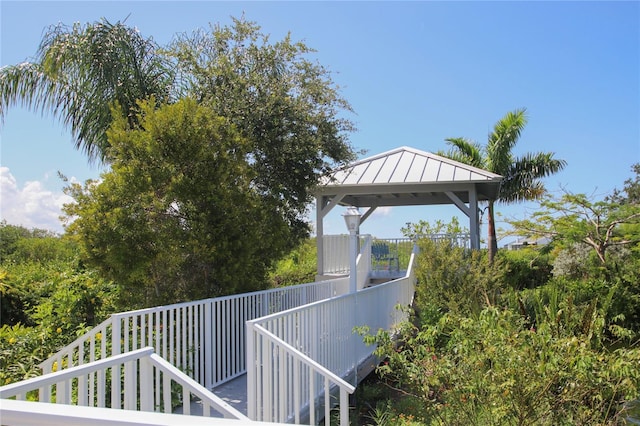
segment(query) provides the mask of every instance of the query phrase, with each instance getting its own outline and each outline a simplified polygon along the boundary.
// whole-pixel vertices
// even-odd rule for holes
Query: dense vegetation
[[[39,374],[38,363],[46,359],[60,348],[74,340],[77,335],[99,323],[117,309],[118,287],[111,282],[100,277],[97,271],[86,268],[78,256],[78,246],[73,240],[41,230],[31,230],[1,222],[0,227],[0,285],[1,307],[0,318],[2,326],[0,330],[0,385],[28,378]]]
[[[621,424],[640,396],[640,206],[634,197],[638,189],[640,167],[634,166],[637,177],[627,181],[624,189],[600,201],[589,201],[585,196],[574,196],[544,204],[539,214],[547,221],[535,220],[539,233],[545,228],[552,239],[549,245],[528,247],[519,251],[499,251],[494,263],[489,262],[485,253],[468,251],[443,242],[420,240],[420,257],[417,270],[418,284],[413,319],[399,330],[399,339],[393,339],[385,332],[366,336],[368,342],[379,344],[379,353],[387,360],[377,369],[385,386],[362,390],[384,401],[364,411],[365,419],[374,424],[462,424],[491,425]],[[601,245],[584,242],[595,240],[593,227],[605,229],[611,246],[603,261]],[[544,209],[561,207],[577,214],[552,215]],[[576,200],[594,209],[572,208]],[[528,226],[520,230],[533,229],[531,222],[513,223]],[[592,212],[599,212],[598,220],[592,220]]]

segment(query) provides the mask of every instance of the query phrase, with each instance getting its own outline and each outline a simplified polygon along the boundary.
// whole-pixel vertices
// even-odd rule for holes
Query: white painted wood
[[[146,412],[127,411],[104,408],[76,406],[70,410],[70,406],[46,403],[10,400],[6,399],[0,401],[2,424],[9,426],[117,426],[183,426],[187,423],[183,415]],[[189,416],[188,421],[188,426],[238,426],[247,424],[248,420],[242,420],[193,416]],[[260,426],[273,426],[275,423],[252,422],[251,425]]]
[[[162,393],[164,397],[163,411],[171,413],[171,386],[172,382],[181,387],[183,398],[183,409],[185,414],[189,414],[190,400],[192,395],[198,398],[228,418],[233,418],[247,421],[249,419],[224,401],[213,394],[194,380],[154,353],[152,346],[136,350],[95,361],[91,363],[62,370],[20,382],[0,387],[0,398],[8,398],[23,394],[38,389],[44,385],[56,385],[57,400],[61,404],[70,404],[71,384],[74,380],[83,380],[88,373],[100,370],[114,369],[115,366],[124,367],[119,370],[124,372],[123,382],[124,398],[124,410],[137,411],[139,402],[142,410],[151,410],[153,379],[154,375],[153,368],[160,370],[163,378],[163,384]],[[139,381],[136,367],[139,361],[141,364]]]
[[[262,375],[248,375],[249,399],[263,399],[264,405],[258,410],[247,407],[255,416],[279,420],[294,420],[297,412],[308,403],[310,417],[317,418],[316,408],[314,397],[324,391],[325,376],[308,367],[282,347],[256,338],[254,332],[242,326],[245,322],[286,310],[294,310],[310,302],[310,311],[299,310],[292,316],[284,316],[271,324],[276,335],[306,356],[313,356],[328,370],[343,373],[354,367],[355,361],[341,362],[345,352],[342,346],[333,344],[337,341],[353,342],[352,321],[349,314],[355,312],[346,298],[333,305],[317,305],[319,301],[331,297],[339,299],[348,290],[348,280],[340,279],[283,288],[116,314],[42,364],[43,371],[57,369],[59,373],[90,365],[95,366],[120,355],[116,351],[124,352],[151,344],[156,353],[171,361],[172,368],[182,370],[191,381],[209,388],[244,374],[249,359],[250,371],[260,368]],[[76,386],[80,394],[78,401],[88,405],[107,406],[120,406],[122,394],[125,408],[171,406],[169,389],[173,379],[166,370],[153,365],[150,377],[149,367],[141,360],[117,363],[109,367],[89,369],[61,384],[39,382],[40,398],[45,401],[54,385],[59,398],[65,399],[72,394],[72,386]],[[357,268],[359,289],[363,288],[370,269],[370,240],[363,239]],[[111,374],[112,392],[105,396],[106,374]],[[137,378],[123,382],[119,381],[123,367],[125,377]],[[281,387],[287,392],[272,392]],[[375,308],[376,315],[383,311]],[[393,300],[388,294],[384,299]]]

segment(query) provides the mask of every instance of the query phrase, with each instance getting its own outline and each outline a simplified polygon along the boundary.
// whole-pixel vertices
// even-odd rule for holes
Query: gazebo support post
[[[469,198],[469,207],[454,193],[450,191],[446,191],[445,193],[450,200],[469,218],[470,228],[470,240],[471,249],[478,250],[480,249],[479,215],[478,210],[477,192],[475,186],[473,186],[468,190]]]

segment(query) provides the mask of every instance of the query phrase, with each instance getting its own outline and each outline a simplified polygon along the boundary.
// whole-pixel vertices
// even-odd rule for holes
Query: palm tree
[[[173,75],[168,61],[159,54],[156,44],[150,39],[143,38],[138,31],[119,22],[112,24],[104,20],[84,26],[76,23],[71,27],[60,24],[47,28],[33,61],[2,67],[0,71],[0,119],[4,119],[8,107],[18,104],[58,117],[69,127],[74,138],[76,147],[85,151],[91,160],[107,161],[108,144],[105,132],[112,120],[112,106],[119,106],[133,128],[136,124],[137,101],[154,97],[158,103],[168,100],[172,89]]]
[[[487,145],[484,147],[473,141],[463,138],[450,138],[445,141],[454,148],[441,155],[503,176],[497,199],[488,201],[488,239],[489,259],[492,263],[497,250],[497,242],[495,225],[494,202],[510,203],[538,199],[544,194],[545,189],[541,179],[562,170],[566,165],[566,161],[553,158],[555,153],[528,153],[520,157],[514,156],[513,151],[527,122],[526,109],[522,108],[508,113],[494,125],[493,131],[489,135]]]

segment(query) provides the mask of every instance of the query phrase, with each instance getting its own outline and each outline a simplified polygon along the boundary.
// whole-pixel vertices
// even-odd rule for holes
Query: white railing
[[[351,235],[325,235],[323,238],[323,270],[325,275],[334,275],[349,274],[350,265],[349,240]],[[370,259],[370,249],[371,239],[371,235],[359,235],[359,241],[360,253],[368,259]]]
[[[348,274],[350,266],[349,247],[349,235],[325,235],[323,238],[323,268],[324,274]]]
[[[272,422],[282,422],[300,424],[304,413],[307,412],[308,424],[315,425],[317,420],[316,400],[322,401],[325,423],[330,424],[333,392],[336,388],[339,393],[340,425],[348,425],[348,395],[355,391],[355,387],[333,373],[259,325],[255,324],[249,326],[255,339],[254,343],[248,346],[256,351],[250,354],[250,359],[255,359],[263,373],[256,377],[255,383],[248,381],[248,399],[252,401],[260,401],[261,410],[254,410],[258,404],[249,404],[249,417]],[[272,392],[277,386],[277,393]]]
[[[407,238],[381,239],[375,238],[371,244],[371,267],[373,275],[381,277],[386,275],[397,276],[397,274],[408,270],[408,264],[415,245],[414,240]]]
[[[438,243],[448,243],[458,247],[470,249],[471,247],[471,233],[438,233],[436,234],[418,234],[413,236],[412,238],[417,241],[421,239],[428,239]]]
[[[412,254],[407,275],[402,278],[339,297],[310,304],[247,322],[249,363],[247,372],[248,388],[248,413],[251,420],[270,421],[299,421],[303,407],[296,403],[296,398],[313,403],[328,392],[327,385],[336,384],[341,388],[340,419],[348,418],[348,406],[343,404],[342,389],[334,378],[350,377],[354,386],[358,383],[357,372],[361,362],[371,357],[375,348],[365,345],[362,338],[354,332],[354,327],[367,326],[372,330],[384,329],[391,330],[400,322],[407,318],[407,311],[397,308],[412,304],[415,282],[413,267],[414,257]],[[325,374],[316,369],[313,373],[302,374],[299,365],[303,357],[316,363],[324,368]],[[321,404],[327,413],[333,401],[325,397]],[[310,419],[316,419],[315,406],[309,406],[308,413]],[[315,373],[322,375],[324,380],[314,380]],[[275,401],[273,396],[278,396],[278,405],[274,407]],[[325,417],[325,423],[329,424],[329,418]],[[349,424],[341,421],[342,425]]]
[[[121,407],[125,410],[172,413],[176,405],[182,405],[183,414],[189,414],[192,397],[198,398],[201,402],[204,417],[217,416],[248,421],[247,417],[173,366],[155,353],[151,346],[109,357],[89,363],[0,387],[0,399],[14,398],[18,400],[25,400],[28,394],[46,389],[48,394],[55,394],[55,403],[60,404],[117,409]],[[123,391],[116,400],[106,394],[104,385],[111,372],[116,368],[124,373],[117,378]]]
[[[88,425],[101,426],[184,426],[186,422],[184,415],[133,411],[115,410],[104,408],[75,406],[71,407],[59,404],[11,400],[0,400],[2,424],[8,426],[23,426],[27,425],[50,426],[84,426]],[[190,416],[188,420],[188,426],[236,426],[249,424],[245,421],[231,419]],[[251,425],[258,426],[274,426],[274,423],[252,422]]]
[[[44,374],[88,363],[151,345],[157,354],[198,382],[209,389],[246,373],[246,333],[245,322],[266,315],[343,294],[348,291],[348,277],[338,279],[230,296],[114,314],[101,324],[62,349],[52,357],[40,364]],[[112,368],[111,391],[116,408],[119,400],[115,395],[120,395],[119,366]],[[45,390],[39,394],[40,401],[49,402],[51,397]]]

